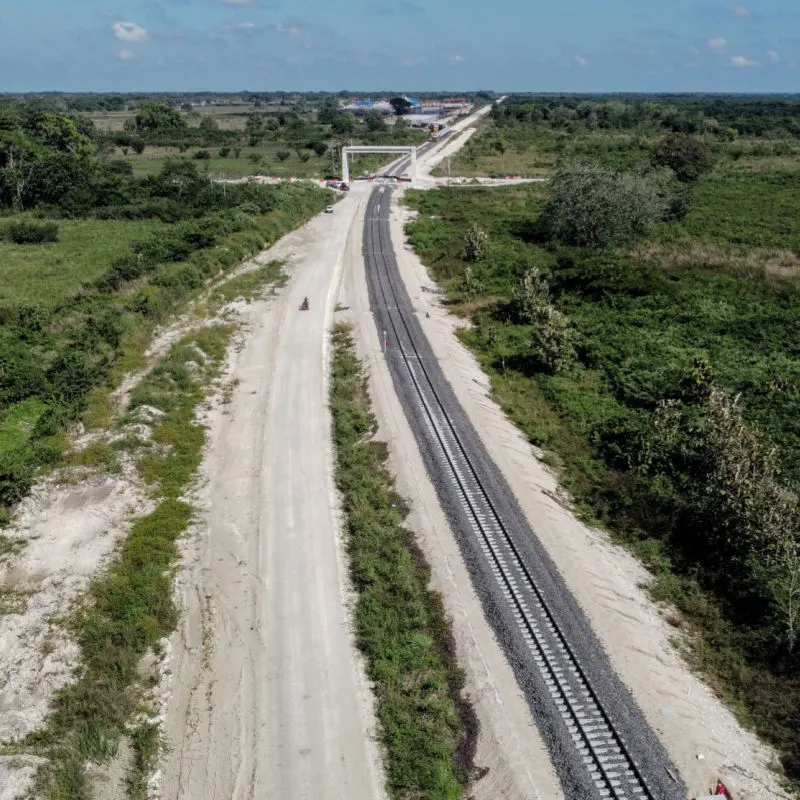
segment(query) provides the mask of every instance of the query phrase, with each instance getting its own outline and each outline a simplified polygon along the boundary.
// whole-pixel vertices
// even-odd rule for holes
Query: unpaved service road
[[[255,302],[244,314],[249,323],[240,349],[231,356],[230,377],[237,382],[230,403],[210,412],[210,444],[203,467],[204,483],[198,491],[201,521],[186,549],[187,566],[179,580],[184,610],[182,627],[174,638],[165,731],[169,749],[160,778],[162,797],[186,799],[367,800],[384,796],[368,692],[348,629],[345,568],[336,513],[329,431],[327,369],[328,329],[344,258],[348,230],[362,199],[355,189],[330,215],[323,215],[281,241],[266,257],[286,259],[291,282],[273,302]],[[310,299],[309,311],[297,310],[305,295]]]

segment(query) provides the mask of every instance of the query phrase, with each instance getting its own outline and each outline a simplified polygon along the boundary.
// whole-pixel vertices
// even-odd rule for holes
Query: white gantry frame
[[[412,183],[416,183],[416,146],[348,146],[342,148],[342,180],[346,182],[350,181],[349,172],[349,158],[350,154],[368,153],[410,153],[411,158],[410,169]]]

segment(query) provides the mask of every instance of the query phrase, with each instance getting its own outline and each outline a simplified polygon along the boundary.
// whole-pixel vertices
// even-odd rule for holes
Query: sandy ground
[[[132,514],[147,508],[148,502],[137,489],[133,465],[126,464],[121,474],[87,479],[76,485],[63,485],[53,479],[40,483],[18,507],[15,525],[3,533],[23,546],[20,552],[0,565],[0,587],[18,592],[22,603],[18,612],[0,615],[0,742],[7,743],[19,739],[41,727],[46,720],[52,695],[71,681],[79,654],[78,647],[59,624],[59,620],[87,587],[92,577],[112,556]],[[35,774],[37,759],[9,757],[0,759],[0,800],[15,800],[26,795]]]
[[[382,352],[380,339],[370,308],[363,257],[359,257],[345,275],[339,299],[340,306],[347,309],[336,316],[352,323],[359,355],[368,369],[370,395],[379,426],[377,437],[388,442],[391,470],[396,475],[398,491],[410,503],[411,511],[406,524],[416,535],[432,568],[432,584],[442,595],[453,626],[459,664],[466,672],[466,691],[474,705],[481,727],[476,757],[477,768],[488,768],[487,774],[474,785],[470,794],[478,800],[560,800],[563,796],[546,751],[512,671],[484,615],[481,604],[474,591],[459,549],[428,476],[414,437],[395,392]],[[361,246],[362,227],[358,225],[352,230],[350,250],[357,253]]]
[[[332,474],[327,397],[328,329],[344,262],[347,233],[364,195],[354,189],[336,208],[335,215],[322,215],[281,241],[266,256],[284,260],[293,279],[277,298],[253,303],[245,309],[246,328],[230,357],[228,376],[235,386],[229,405],[213,407],[208,416],[210,438],[196,500],[201,520],[185,543],[184,568],[177,583],[184,616],[170,647],[164,732],[167,746],[161,769],[152,782],[152,796],[167,798],[297,798],[381,798],[383,793],[371,697],[349,630],[347,581]],[[310,299],[310,311],[297,310],[304,296]]]
[[[405,240],[403,227],[410,213],[398,205],[396,194],[392,217],[392,234],[400,270],[423,328],[461,404],[507,480],[531,524],[591,622],[621,678],[628,685],[646,717],[679,768],[691,794],[703,794],[719,776],[732,789],[737,800],[774,800],[785,797],[769,764],[776,763],[775,754],[750,733],[742,729],[731,714],[704,683],[690,672],[670,640],[675,633],[640,586],[648,582],[648,573],[629,553],[611,543],[605,533],[586,526],[572,515],[552,473],[543,465],[530,445],[489,397],[489,381],[469,351],[453,335],[460,322],[442,307],[436,286]]]

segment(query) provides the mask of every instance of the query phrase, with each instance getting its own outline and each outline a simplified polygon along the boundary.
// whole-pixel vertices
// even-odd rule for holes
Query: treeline
[[[617,130],[643,133],[672,132],[691,134],[711,134],[727,139],[740,135],[769,138],[786,136],[800,138],[800,97],[698,96],[644,96],[620,98],[605,98],[590,96],[515,96],[492,108],[492,117],[500,128],[523,123],[543,123],[572,132],[583,130]]]
[[[338,92],[294,92],[282,91],[221,93],[211,92],[104,93],[65,93],[55,92],[12,94],[0,94],[0,108],[36,104],[41,110],[65,113],[72,111],[84,113],[94,112],[135,111],[143,105],[155,102],[164,103],[172,107],[179,108],[185,105],[196,106],[204,103],[210,105],[229,105],[276,106],[318,108],[330,103],[362,96],[385,99],[395,96],[397,92],[372,92],[356,90],[343,90]],[[412,92],[414,96],[423,99],[440,99],[456,94],[472,101],[487,102],[496,99],[495,91],[483,90],[474,92]]]

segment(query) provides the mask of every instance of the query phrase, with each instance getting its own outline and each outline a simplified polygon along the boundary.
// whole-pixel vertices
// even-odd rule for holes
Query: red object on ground
[[[718,781],[714,794],[718,796],[723,796],[729,799],[727,800],[732,800],[732,797],[725,786],[721,781]]]

